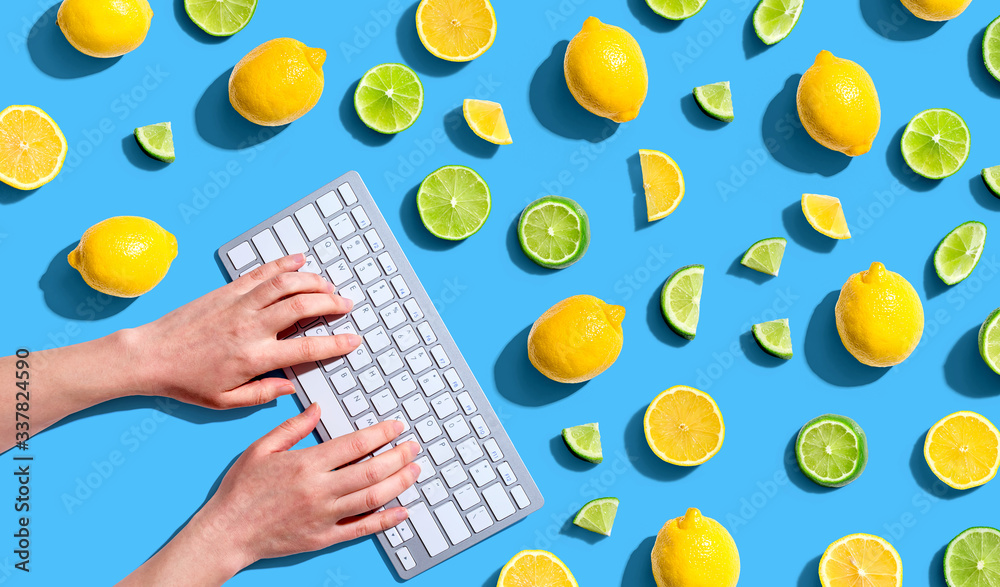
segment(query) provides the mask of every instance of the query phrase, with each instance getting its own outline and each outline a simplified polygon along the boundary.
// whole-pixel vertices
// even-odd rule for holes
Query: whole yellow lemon
[[[648,76],[644,57],[636,40],[622,28],[605,24],[595,17],[588,17],[584,23],[581,30],[570,42],[567,48],[564,61],[564,73],[569,90],[579,104],[592,113],[620,123],[632,120],[637,116],[646,96],[648,85]]]
[[[899,364],[909,356],[920,340],[924,324],[922,305],[918,295],[909,282],[898,274],[887,270],[882,263],[873,262],[868,270],[853,274],[843,286],[835,308],[837,330],[844,346],[857,360],[869,366],[886,367]]]
[[[796,101],[799,118],[802,124],[812,138],[829,149],[842,152],[852,157],[864,154],[870,150],[880,126],[880,102],[872,79],[862,67],[853,61],[838,58],[824,49],[817,56],[813,65],[803,74],[798,85]]]
[[[917,17],[929,21],[944,21],[952,19],[960,15],[970,4],[972,0],[902,0],[903,5]]]
[[[82,53],[95,57],[104,58],[118,57],[134,50],[142,44],[149,30],[153,13],[147,0],[63,0],[57,14],[57,23],[70,44]]]
[[[621,306],[607,304],[594,296],[578,295],[566,299],[554,305],[536,320],[530,331],[527,344],[529,361],[545,376],[555,381],[565,383],[577,383],[590,380],[604,371],[614,363],[622,349],[623,335],[621,324],[626,312]]]
[[[79,244],[68,256],[69,265],[78,270],[85,282],[96,290],[109,295],[125,298],[134,298],[148,292],[163,279],[177,253],[177,239],[154,221],[139,217],[121,216],[108,219],[91,226],[82,236]]]
[[[308,47],[299,41],[288,38],[278,38],[261,44],[241,59],[234,68],[229,81],[229,95],[232,106],[247,120],[262,126],[281,126],[292,122],[310,111],[320,99],[324,86],[324,77],[322,69],[326,56],[326,50]]]
[[[689,508],[684,516],[669,520],[660,530],[653,546],[651,558],[653,574],[657,587],[736,587],[740,572],[740,559],[736,544],[727,530],[712,518],[704,517],[697,508]]]

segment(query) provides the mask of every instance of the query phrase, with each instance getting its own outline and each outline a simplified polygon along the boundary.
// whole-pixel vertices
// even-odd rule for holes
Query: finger
[[[334,290],[333,284],[325,280],[319,275],[307,272],[294,272],[279,273],[260,284],[244,296],[244,302],[254,309],[264,308],[286,297],[302,293],[318,293],[331,294]]]
[[[381,482],[343,497],[337,500],[337,509],[344,515],[358,515],[373,511],[399,496],[404,491],[415,483],[421,469],[417,463],[409,463],[400,470]]]
[[[254,443],[257,448],[269,453],[285,451],[290,449],[312,431],[316,426],[320,417],[320,408],[318,404],[314,403],[300,414],[287,420]]]
[[[322,463],[329,471],[360,459],[392,441],[400,435],[404,428],[403,424],[395,420],[387,420],[380,423],[358,431],[335,438],[321,444],[303,450],[317,454],[307,456],[312,459]]]
[[[403,507],[397,507],[361,516],[346,518],[339,521],[333,528],[333,534],[330,539],[331,544],[347,541],[384,531],[399,524],[408,518],[408,511]]]
[[[244,294],[254,289],[255,287],[281,273],[296,271],[305,263],[305,257],[302,253],[290,255],[265,264],[238,278],[229,285],[239,293]]]
[[[218,397],[216,409],[228,409],[242,407],[262,405],[284,395],[294,393],[295,389],[293,385],[289,380],[281,378],[268,378],[249,382],[230,391],[225,392]]]
[[[267,353],[273,364],[272,368],[305,363],[346,355],[358,347],[361,342],[361,337],[355,334],[338,334],[340,335],[299,337],[287,340],[274,341],[274,352]]]
[[[319,293],[294,295],[278,302],[262,310],[262,322],[275,332],[281,331],[302,318],[330,315],[344,315],[353,308],[353,301],[335,294]]]
[[[335,488],[339,495],[346,495],[374,485],[386,479],[399,471],[414,460],[419,450],[419,445],[415,442],[409,441],[399,445],[395,448],[366,461],[345,467],[333,473],[336,477]]]

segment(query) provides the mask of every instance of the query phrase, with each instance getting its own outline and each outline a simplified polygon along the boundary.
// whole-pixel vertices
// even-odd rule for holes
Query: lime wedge
[[[447,240],[462,240],[474,234],[482,227],[489,215],[491,208],[491,194],[488,186],[479,174],[467,167],[455,165],[442,167],[428,175],[420,185],[416,198],[417,207],[421,220],[428,231],[439,238]]]
[[[734,116],[730,86],[730,82],[726,81],[706,85],[694,88],[693,93],[696,101],[700,108],[708,115],[719,120],[726,122],[733,122]]]
[[[584,210],[574,201],[568,198],[557,196],[546,196],[529,204],[521,214],[518,226],[518,236],[522,250],[533,261],[543,267],[555,269],[565,268],[580,260],[588,248],[590,239],[589,220]]]
[[[998,17],[985,29],[983,40],[983,56],[986,67],[990,74],[1000,82],[1000,17]]]
[[[945,551],[943,564],[945,580],[948,587],[1000,587],[1000,531],[987,527],[973,527],[962,532],[949,543]]]
[[[672,20],[684,20],[698,13],[706,4],[707,0],[646,0],[647,5],[655,12],[665,18]]]
[[[916,115],[905,128],[901,143],[901,148],[904,159],[910,168],[919,175],[931,179],[940,179],[953,175],[962,167],[968,158],[971,144],[971,137],[969,129],[962,118],[953,111],[946,109],[928,109]]]
[[[759,39],[767,45],[773,45],[787,37],[796,25],[801,13],[803,5],[803,0],[761,0],[754,11],[753,20],[755,32]]]
[[[661,311],[668,326],[679,335],[689,340],[695,339],[700,312],[700,301],[702,292],[704,265],[689,265],[679,269],[667,278],[661,293]]]
[[[969,221],[960,225],[946,235],[940,243],[934,253],[934,265],[938,276],[946,285],[954,285],[967,278],[977,265],[983,251],[987,230],[983,223],[975,221]]]
[[[593,463],[601,463],[603,459],[601,445],[600,434],[597,422],[562,429],[562,437],[568,449],[577,457],[583,460]]]
[[[990,314],[981,326],[978,337],[978,341],[980,353],[983,359],[994,372],[1000,374],[1000,307]]]
[[[789,325],[789,321],[787,318],[752,325],[751,331],[755,340],[762,350],[771,355],[787,360],[793,357]]]
[[[369,69],[361,79],[355,92],[354,101],[355,109],[362,122],[370,128],[385,135],[398,133],[410,127],[420,115],[423,106],[424,94],[422,83],[415,72],[405,65],[397,63],[386,63]]]
[[[230,36],[242,30],[251,21],[257,6],[257,0],[184,0],[184,8],[189,18],[202,30],[212,36]]]
[[[995,167],[984,168],[982,171],[982,177],[985,184],[994,196],[1000,198],[1000,166],[993,166]]]
[[[168,163],[175,161],[174,146],[170,121],[146,126],[139,127],[134,130],[134,135],[139,146],[149,157]]]
[[[740,261],[742,265],[763,273],[774,276],[778,275],[787,241],[781,237],[774,237],[760,240],[752,245],[746,252]]]
[[[865,434],[858,424],[848,417],[831,414],[826,414],[809,421],[801,428],[796,440],[796,455],[799,466],[804,474],[817,484],[827,487],[842,487],[857,479],[864,470],[867,463],[867,443]]]
[[[594,499],[582,507],[573,519],[574,524],[587,530],[607,536],[610,536],[620,499],[612,497]]]

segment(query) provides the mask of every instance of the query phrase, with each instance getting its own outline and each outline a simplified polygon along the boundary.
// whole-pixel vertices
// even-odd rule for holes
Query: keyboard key
[[[251,238],[252,242],[256,247],[264,263],[271,262],[285,255],[280,248],[271,231],[266,229]]]
[[[274,225],[274,229],[281,243],[289,254],[304,253],[308,251],[308,247],[299,230],[290,216],[282,219]]]
[[[477,492],[471,483],[458,488],[453,494],[460,508],[464,511],[481,501]]]
[[[371,352],[376,353],[382,350],[390,345],[390,340],[384,329],[381,327],[377,327],[364,335],[365,341],[367,342]],[[372,316],[374,317],[374,312],[372,312]]]
[[[353,223],[347,214],[342,214],[335,218],[329,224],[332,231],[337,239],[340,240],[355,232],[355,228]]]
[[[477,441],[473,438],[469,438],[456,446],[459,454],[462,460],[465,464],[469,464],[483,456],[483,453]]]
[[[429,505],[433,506],[447,498],[448,493],[440,479],[434,479],[422,487],[422,491],[426,500]]]
[[[306,257],[305,262],[302,267],[297,271],[302,272],[306,272],[316,274],[318,275],[321,274],[322,270],[319,263],[317,262],[315,257],[310,255]]]
[[[492,480],[496,479],[496,474],[488,461],[484,459],[470,467],[470,473],[477,486],[481,487]]]
[[[441,468],[442,476],[449,488],[450,487],[454,487],[460,483],[467,481],[468,477],[463,467],[457,460]]]
[[[363,230],[367,228],[372,224],[367,215],[367,214],[363,208],[359,206],[351,210],[351,213],[355,220],[359,229]]]
[[[395,547],[402,544],[402,540],[398,532],[395,527],[387,529],[384,533],[391,547]]]
[[[417,344],[419,339],[417,337],[413,329],[409,324],[391,333],[392,336],[400,350],[405,352]]]
[[[350,184],[345,182],[337,188],[346,205],[350,206],[356,204],[358,200]]]
[[[389,275],[397,271],[397,268],[389,253],[387,252],[381,254],[377,257],[380,264],[385,274]]]
[[[363,370],[359,373],[358,378],[367,393],[370,393],[382,386],[385,382],[381,374],[377,368],[373,366]]]
[[[425,344],[430,344],[436,341],[437,339],[436,335],[428,322],[423,322],[418,325],[417,329],[419,333]]]
[[[442,431],[440,426],[434,418],[427,418],[427,419],[414,425],[414,427],[424,443],[426,443],[442,435]]]
[[[251,272],[255,269],[261,266],[261,264],[259,263],[254,263],[254,264],[248,267],[242,271],[239,275],[241,277]]]
[[[348,265],[343,259],[327,267],[326,271],[329,279],[335,286],[339,286],[353,277]],[[338,291],[338,294],[343,295],[343,293]]]
[[[435,464],[440,465],[454,458],[455,454],[447,440],[442,438],[427,446],[428,451]]]
[[[295,216],[308,240],[313,241],[326,234],[328,229],[312,204],[309,204],[295,212]]]
[[[423,398],[419,395],[414,395],[414,396],[406,400],[402,403],[404,409],[411,420],[414,420],[428,413],[429,409]]]
[[[227,253],[227,255],[235,269],[239,270],[255,260],[256,259],[256,255],[248,242],[244,241],[239,245],[231,249]]]
[[[352,417],[356,416],[370,407],[362,391],[361,390],[357,390],[346,396],[343,401],[345,407],[347,411]]]
[[[493,437],[484,442],[483,446],[486,452],[494,463],[495,462],[503,458],[503,454],[497,442]]]
[[[358,348],[347,355],[347,358],[353,369],[358,370],[372,362],[372,359],[364,344],[361,344]]]
[[[410,570],[414,568],[416,564],[409,551],[407,547],[404,547],[396,551],[396,554],[399,560],[402,567],[406,570]]]
[[[482,415],[478,415],[473,417],[470,421],[470,423],[477,434],[480,438],[484,438],[489,435],[490,431]]]
[[[413,538],[413,533],[408,523],[405,520],[395,527],[399,533],[401,539],[405,542]],[[411,486],[406,491],[413,491],[414,497],[413,499],[417,499],[418,496],[415,488]]]
[[[321,420],[329,435],[334,438],[354,431],[353,427],[345,414],[344,409],[336,398],[325,376],[317,363],[309,363],[291,367],[296,376],[306,396],[311,403],[319,403],[321,411]]]
[[[418,382],[425,395],[431,396],[444,388],[444,384],[437,372],[432,370],[418,378]]]
[[[398,297],[403,298],[407,297],[411,294],[410,290],[402,276],[394,276],[390,281],[397,294]]]
[[[402,506],[406,506],[419,498],[419,493],[414,486],[410,486],[400,494],[397,498]],[[406,533],[401,531],[400,535],[404,542],[409,538],[405,538]],[[406,523],[405,521],[396,527],[398,529]],[[407,532],[409,528],[407,524]]]
[[[458,408],[451,396],[447,393],[443,393],[432,399],[431,403],[438,418],[443,419],[456,412]]]
[[[434,512],[445,531],[451,543],[456,545],[469,538],[471,535],[454,503],[449,502],[437,508]]]
[[[510,485],[516,482],[517,479],[509,463],[504,462],[497,466],[497,472],[506,485]]]
[[[363,331],[377,323],[377,319],[375,311],[368,303],[355,309],[350,313],[357,326],[359,332]]]
[[[375,307],[378,307],[392,300],[393,296],[388,284],[385,280],[381,280],[366,289],[368,295]]]
[[[368,243],[369,247],[372,252],[377,252],[384,249],[384,244],[376,231],[373,229],[365,232],[365,238]]]
[[[476,411],[476,406],[472,399],[471,395],[467,392],[463,392],[457,396],[457,400],[459,404],[462,408],[466,415],[470,415]]]
[[[404,302],[404,307],[407,311],[413,321],[415,322],[423,319],[424,315],[422,311],[419,306],[418,302],[414,298],[410,298]]]
[[[370,258],[354,266],[354,269],[362,284],[366,285],[381,276],[381,274],[374,260]],[[347,250],[345,244],[345,251]]]
[[[359,236],[355,236],[342,243],[342,249],[347,259],[352,263],[365,256],[369,252]]]
[[[431,354],[437,364],[438,367],[442,369],[450,365],[451,361],[442,345],[437,345],[431,349]]]
[[[483,490],[482,494],[484,499],[498,521],[510,516],[515,512],[515,508],[500,483],[497,483]]]
[[[357,334],[357,331],[351,323],[346,321],[344,321],[340,324],[333,328],[333,332],[335,335],[348,334]]]
[[[331,376],[331,380],[338,394],[342,394],[354,388],[357,384],[351,372],[347,369],[343,369]]]
[[[389,390],[383,390],[371,397],[371,401],[376,411],[379,415],[383,415],[390,410],[397,407],[397,403]]]
[[[336,192],[331,190],[331,191],[318,198],[316,202],[318,205],[320,211],[324,217],[328,217],[343,208],[342,204],[336,194]]]
[[[434,475],[435,471],[428,457],[424,456],[417,459],[414,462],[420,465],[421,471],[417,479],[417,483],[422,483]]]
[[[387,328],[391,330],[395,328],[399,325],[406,321],[399,303],[394,303],[379,311]]]
[[[400,398],[404,397],[416,389],[416,385],[409,373],[403,372],[396,376],[390,378],[390,385],[393,389],[394,393]]]
[[[360,286],[355,282],[351,282],[338,290],[337,293],[343,297],[351,300],[356,307],[365,300],[364,293]]]
[[[445,539],[434,520],[426,504],[422,503],[418,503],[408,509],[410,515],[409,519],[421,541],[431,557],[438,555],[447,550],[448,545]]]
[[[404,426],[403,432],[405,432],[411,428],[408,421],[402,412],[396,412],[386,417],[385,416],[385,420],[395,420],[401,422]]]
[[[403,362],[396,350],[390,349],[390,350],[378,356],[377,361],[384,374],[389,375],[403,367]]]
[[[312,337],[329,336],[329,332],[324,324],[321,323],[309,328],[302,333],[306,336]],[[315,319],[313,317],[310,321]]]
[[[511,490],[511,494],[519,509],[523,509],[529,506],[530,502],[522,486],[518,485]]]
[[[385,445],[378,449],[373,452],[373,456],[378,456],[392,449],[392,447],[391,443]]]
[[[321,263],[325,264],[327,263],[339,255],[339,251],[333,238],[329,237],[318,243],[314,248],[314,250]]]
[[[472,511],[468,514],[468,520],[470,525],[475,533],[478,533],[492,525],[493,521],[491,516],[484,505]]]
[[[405,356],[407,364],[413,373],[419,373],[432,365],[431,361],[423,348],[419,348]]]
[[[462,416],[457,416],[445,422],[444,426],[448,433],[450,439],[454,442],[468,435],[471,431],[466,422]],[[478,450],[478,445],[475,440],[469,439],[472,443]]]

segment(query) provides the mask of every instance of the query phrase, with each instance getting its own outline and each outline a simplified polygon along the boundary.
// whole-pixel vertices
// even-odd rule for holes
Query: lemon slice
[[[496,39],[497,23],[494,10],[489,0],[422,0],[418,6],[416,14],[416,23],[418,35],[425,48],[436,57],[453,62],[464,62],[473,60],[487,51]]]
[[[931,427],[926,436],[924,451],[925,459],[934,474],[943,482],[955,489],[968,489],[982,485],[989,481],[996,475],[1000,461],[1000,433],[990,421],[978,413],[967,411],[961,411],[946,416]]]
[[[42,186],[54,179],[61,169],[68,151],[66,139],[58,126],[49,115],[39,108],[27,105],[13,105],[0,112],[0,180],[16,189],[31,190]]]
[[[639,152],[647,210],[647,218],[649,222],[666,217],[674,211],[684,197],[685,187],[683,175],[680,169],[673,159],[660,151],[641,149]]]
[[[682,466],[694,466],[706,462],[718,453],[724,441],[725,429],[721,413],[715,401],[706,393],[691,387],[679,385],[663,391],[651,403],[644,415],[644,431],[648,445],[659,458],[671,464]]]
[[[560,559],[550,552],[541,550],[525,550],[516,554],[502,569],[496,587],[579,587],[570,570]]]
[[[471,130],[479,137],[491,143],[499,145],[508,145],[513,143],[502,108],[498,103],[484,100],[466,99],[463,103],[463,115]]]
[[[848,228],[840,200],[834,197],[814,194],[803,194],[801,202],[803,212],[808,222],[815,230],[828,237],[840,240],[850,238],[850,232]]]
[[[902,583],[902,563],[899,555],[892,545],[880,537],[866,534],[853,534],[844,537],[831,544],[824,553],[819,564],[819,576],[823,587],[900,587]]]

